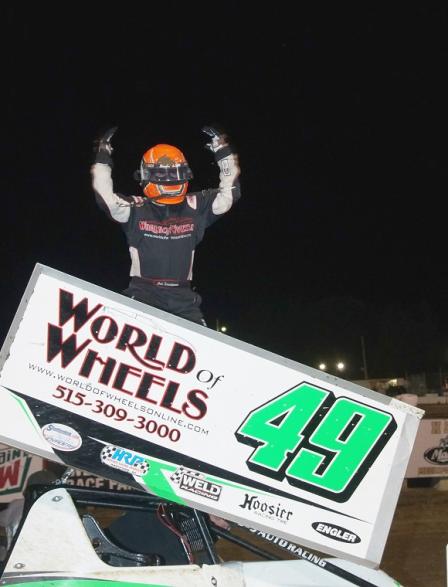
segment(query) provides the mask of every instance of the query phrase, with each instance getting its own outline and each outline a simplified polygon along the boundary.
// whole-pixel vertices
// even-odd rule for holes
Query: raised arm
[[[96,200],[100,208],[104,210],[112,219],[120,223],[126,223],[129,219],[132,202],[114,192],[112,176],[112,169],[113,165],[112,156],[113,148],[111,142],[113,136],[118,127],[113,127],[98,139],[94,143],[94,163],[91,168],[92,182]]]
[[[211,126],[207,126],[202,129],[210,139],[206,146],[213,153],[220,170],[219,178],[220,180],[218,192],[213,202],[212,209],[213,214],[218,215],[223,214],[228,211],[231,207],[241,196],[240,185],[238,179],[240,172],[238,157],[230,145],[226,134]]]

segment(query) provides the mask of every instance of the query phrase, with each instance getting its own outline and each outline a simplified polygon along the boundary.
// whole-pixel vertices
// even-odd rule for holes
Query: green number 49
[[[346,501],[358,486],[398,426],[392,415],[386,412],[346,397],[335,397],[333,392],[303,383],[251,411],[235,433],[239,442],[255,447],[247,462],[248,468],[263,475],[280,480],[287,479],[290,484],[338,502]]]

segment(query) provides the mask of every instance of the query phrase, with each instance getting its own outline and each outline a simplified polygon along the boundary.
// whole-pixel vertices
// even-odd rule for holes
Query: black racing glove
[[[214,154],[216,163],[217,162],[233,153],[233,149],[229,144],[228,137],[224,130],[214,123],[213,125],[208,125],[203,127],[202,130],[209,138],[210,142],[206,143],[206,148]]]
[[[118,127],[117,126],[109,128],[106,132],[100,134],[100,136],[96,139],[95,139],[93,148],[94,152],[94,162],[109,165],[111,168],[113,165],[112,156],[113,148],[111,142],[112,138],[116,131]]]

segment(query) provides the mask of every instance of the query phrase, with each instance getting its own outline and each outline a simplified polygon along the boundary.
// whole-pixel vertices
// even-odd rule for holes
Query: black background
[[[4,339],[35,263],[41,263],[118,292],[126,287],[130,266],[123,233],[96,208],[90,184],[92,141],[99,130],[117,124],[119,129],[114,139],[115,185],[122,193],[138,193],[132,174],[145,150],[160,141],[175,144],[184,151],[195,174],[191,189],[216,186],[218,175],[200,130],[203,125],[217,120],[228,132],[241,157],[243,200],[208,231],[196,254],[194,281],[204,300],[203,308],[210,327],[226,323],[230,335],[313,366],[320,360],[346,360],[351,378],[362,378],[361,339],[365,343],[370,375],[385,376],[448,368],[446,350],[448,327],[446,272],[447,121],[446,110],[447,18],[445,2],[415,6],[321,5],[296,12],[284,1],[265,10],[236,3],[165,3],[158,4],[79,7],[68,5],[19,7],[11,4],[2,9],[2,162],[1,185],[3,218],[1,330]]]

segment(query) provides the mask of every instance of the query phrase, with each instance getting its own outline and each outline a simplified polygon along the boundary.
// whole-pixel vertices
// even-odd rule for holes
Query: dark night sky
[[[191,188],[213,187],[218,177],[200,131],[202,125],[217,120],[227,129],[240,155],[244,196],[238,205],[208,231],[196,255],[195,282],[204,299],[203,308],[212,327],[217,317],[230,326],[229,334],[300,361],[310,360],[318,347],[338,340],[318,309],[323,300],[338,299],[380,308],[426,307],[440,336],[448,335],[446,260],[447,228],[444,202],[447,194],[447,17],[445,3],[429,3],[412,8],[323,5],[294,15],[286,2],[277,3],[269,12],[243,17],[237,3],[166,3],[141,7],[74,8],[64,4],[64,9],[3,7],[2,56],[2,168],[3,230],[1,330],[4,338],[36,261],[119,292],[127,285],[128,253],[122,232],[96,208],[90,186],[91,144],[99,129],[116,124],[114,180],[119,191],[133,194],[137,188],[132,176],[144,151],[158,141],[175,144],[184,150],[195,175]],[[310,315],[317,315],[313,328],[309,323]]]

